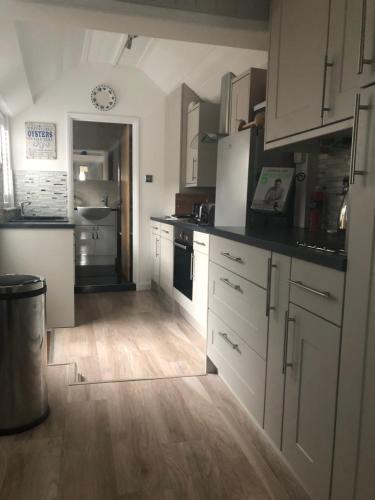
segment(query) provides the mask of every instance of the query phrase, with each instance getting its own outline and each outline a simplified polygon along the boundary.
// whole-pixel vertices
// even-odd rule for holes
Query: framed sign
[[[56,125],[53,123],[31,122],[25,122],[26,153],[26,159],[57,159],[56,148]]]

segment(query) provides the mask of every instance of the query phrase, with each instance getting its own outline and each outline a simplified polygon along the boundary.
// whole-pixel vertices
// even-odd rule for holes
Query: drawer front
[[[193,243],[194,251],[197,251],[203,253],[207,255],[209,252],[209,234],[196,231],[194,231]]]
[[[161,223],[156,221],[151,221],[150,225],[152,233],[152,234],[159,235],[160,235]]]
[[[344,291],[345,273],[293,258],[292,262],[290,286],[290,301],[295,304],[299,305],[312,312],[340,326],[342,322],[343,297]]]
[[[244,343],[239,336],[213,313],[209,310],[207,353],[209,357],[218,369],[219,374],[228,384],[236,395],[261,425],[263,424],[265,384],[266,362]]]
[[[265,288],[267,287],[268,263],[268,259],[271,258],[271,252],[266,250],[260,249],[244,244],[236,242],[220,237],[212,236],[210,243],[210,260],[243,277]]]
[[[165,238],[171,241],[173,241],[174,235],[174,227],[173,225],[161,223],[160,226],[160,233],[161,237]]]
[[[266,315],[266,307],[267,295],[266,290],[213,263],[210,263],[209,276],[209,308],[237,333],[243,340],[263,358],[266,358],[267,335],[268,319]]]

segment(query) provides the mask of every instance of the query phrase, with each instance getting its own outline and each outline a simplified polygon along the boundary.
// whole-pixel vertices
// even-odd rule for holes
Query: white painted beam
[[[59,25],[65,24],[73,27],[121,33],[132,33],[153,38],[161,38],[253,49],[258,50],[268,50],[268,21],[260,21],[243,18],[242,19],[189,12],[173,9],[163,8],[105,0],[75,0],[65,1],[62,6],[61,0],[46,0],[38,2],[24,1],[0,0],[2,18],[15,19],[50,24],[55,23]]]

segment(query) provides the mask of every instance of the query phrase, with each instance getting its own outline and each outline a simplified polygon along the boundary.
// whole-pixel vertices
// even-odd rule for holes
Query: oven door
[[[188,299],[192,300],[193,286],[193,247],[188,244],[183,244],[176,241],[174,243],[174,276],[173,283],[175,288],[185,295]]]

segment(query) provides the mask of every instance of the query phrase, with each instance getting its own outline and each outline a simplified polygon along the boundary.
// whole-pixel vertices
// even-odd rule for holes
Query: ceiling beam
[[[258,50],[268,50],[268,21],[264,21],[218,16],[158,7],[107,0],[66,0],[62,6],[61,0],[41,0],[40,2],[28,1],[0,0],[3,18],[15,19],[40,23],[56,23],[60,26],[64,24],[73,27],[121,33],[132,33],[153,38],[161,38],[253,49]]]

